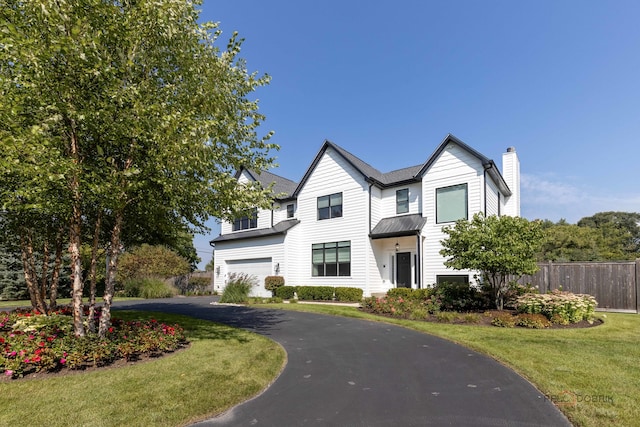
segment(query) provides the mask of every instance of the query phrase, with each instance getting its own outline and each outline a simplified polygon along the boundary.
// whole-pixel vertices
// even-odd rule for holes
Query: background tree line
[[[634,260],[640,257],[640,213],[628,212],[614,212],[610,211],[597,213],[592,216],[582,218],[575,224],[570,224],[563,220],[554,223],[548,220],[543,221],[544,237],[541,250],[537,255],[538,261],[611,261]]]

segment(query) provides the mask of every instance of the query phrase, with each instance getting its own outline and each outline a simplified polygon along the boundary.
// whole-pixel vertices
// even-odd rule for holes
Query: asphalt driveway
[[[388,324],[331,316],[271,309],[211,305],[212,298],[173,298],[175,299],[119,303],[113,307],[183,314],[246,329],[266,336],[281,344],[288,354],[287,366],[275,382],[262,394],[213,419],[197,424],[201,426],[298,426],[307,425],[354,426],[571,426],[569,422],[557,408],[526,380],[490,358],[442,339]]]

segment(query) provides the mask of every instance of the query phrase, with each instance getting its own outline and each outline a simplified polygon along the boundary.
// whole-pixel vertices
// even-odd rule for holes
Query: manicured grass
[[[0,301],[0,309],[3,309],[19,307],[31,307],[31,302],[28,300],[22,300],[18,301],[12,300],[14,301]],[[59,298],[56,305],[61,306],[67,305],[71,302],[71,298]],[[119,297],[115,297],[112,301],[126,301],[141,300],[142,298]],[[98,297],[96,302],[100,304],[103,302],[102,297]],[[88,303],[88,299],[84,297],[84,303],[87,304]]]
[[[118,311],[115,316],[126,319],[154,319],[167,323],[177,323],[183,327],[191,344],[189,348],[158,359],[123,367],[55,377],[0,382],[0,425],[65,426],[71,425],[94,426],[171,426],[184,425],[211,417],[257,394],[272,382],[285,365],[286,353],[279,345],[263,337],[241,330],[188,317],[158,313]]]
[[[529,380],[554,401],[560,409],[577,426],[636,426],[640,417],[640,388],[638,384],[640,377],[640,314],[598,313],[595,317],[604,318],[605,324],[596,327],[580,329],[514,329],[483,326],[442,324],[385,318],[364,313],[355,308],[327,305],[279,304],[273,306],[279,308],[344,316],[391,323],[446,338],[491,356],[513,369]]]

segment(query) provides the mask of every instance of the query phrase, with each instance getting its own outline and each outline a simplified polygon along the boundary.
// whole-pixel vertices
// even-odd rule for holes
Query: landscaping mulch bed
[[[402,319],[420,321],[435,323],[462,325],[497,327],[491,323],[495,315],[509,313],[515,316],[518,313],[514,310],[506,310],[500,311],[494,310],[482,312],[458,313],[460,312],[443,312],[446,313],[452,313],[453,319],[444,319],[433,314],[423,319],[411,319],[408,315],[402,316],[396,316],[388,314],[372,313],[373,314],[393,319]],[[585,320],[575,323],[565,325],[557,324],[552,324],[547,328],[541,329],[570,329],[589,328],[599,326],[605,322],[601,319],[597,318],[590,322]],[[530,329],[522,326],[515,326],[515,328],[524,329]]]

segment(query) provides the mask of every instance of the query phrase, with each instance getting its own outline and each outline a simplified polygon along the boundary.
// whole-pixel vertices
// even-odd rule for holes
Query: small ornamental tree
[[[542,242],[543,234],[539,221],[529,221],[523,218],[507,216],[498,217],[493,215],[486,217],[481,213],[476,213],[471,221],[463,220],[456,221],[455,226],[442,228],[447,238],[441,242],[444,248],[439,253],[448,258],[444,264],[457,270],[467,269],[480,271],[484,282],[490,285],[497,308],[502,310],[504,302],[504,295],[509,287],[509,279],[514,276],[520,277],[525,274],[533,274],[538,269],[535,256]]]
[[[276,290],[280,287],[285,285],[285,281],[284,277],[280,276],[268,276],[266,277],[265,278],[265,289],[270,291],[272,292],[272,296],[276,296]]]

